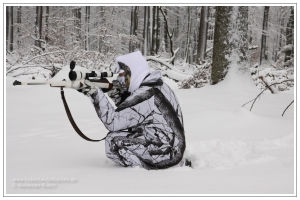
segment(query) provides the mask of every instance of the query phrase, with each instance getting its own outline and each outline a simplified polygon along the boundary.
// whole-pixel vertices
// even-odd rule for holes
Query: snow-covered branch
[[[161,59],[160,59],[156,56],[147,56],[146,59],[148,62],[149,60],[157,62],[165,66],[171,70],[175,71],[176,72],[180,73],[184,75],[188,76],[192,75],[190,73],[186,73],[179,70],[169,63],[168,62],[168,61]]]
[[[19,66],[14,66],[9,69],[6,73],[6,75],[7,75],[11,73],[16,70],[24,68],[32,67],[35,68],[40,67],[44,69],[50,70],[52,71],[53,69],[58,70],[62,69],[60,68],[62,67],[55,67],[51,65],[17,65]]]
[[[256,97],[250,101],[246,103],[243,105],[241,106],[243,107],[248,104],[248,103],[253,102],[251,106],[250,111],[251,111],[254,105],[254,104],[256,101],[263,93],[265,91],[268,89],[270,89],[271,86],[278,84],[284,83],[285,82],[294,81],[294,79],[288,79],[290,80],[285,80],[281,82],[278,83],[274,83],[268,86],[266,86],[266,87],[262,92],[257,95],[257,97]]]
[[[59,51],[44,53],[42,54],[34,57],[24,62],[23,65],[24,65],[33,60],[40,57],[52,54],[61,53],[67,53],[68,51],[61,50],[63,51]]]
[[[282,115],[283,116],[288,108],[294,103],[294,99],[287,107],[284,111]]]
[[[209,83],[210,79],[211,69],[211,63],[206,63],[199,68],[197,70],[191,77],[183,81],[179,86],[179,88],[184,89],[196,88],[200,88],[204,86],[204,85]]]

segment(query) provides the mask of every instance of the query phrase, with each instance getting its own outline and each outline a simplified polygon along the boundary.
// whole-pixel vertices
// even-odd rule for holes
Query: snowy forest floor
[[[85,141],[76,134],[68,120],[62,102],[59,89],[42,86],[12,86],[15,78],[7,77],[6,82],[6,195],[19,194],[140,194],[156,195],[160,194],[213,195],[289,195],[295,194],[294,154],[295,150],[294,139],[294,104],[288,109],[282,118],[281,114],[294,97],[294,90],[271,94],[267,90],[255,104],[253,110],[249,111],[251,104],[241,107],[245,103],[256,97],[260,92],[251,79],[250,72],[243,73],[235,68],[231,68],[225,80],[216,85],[209,85],[199,89],[178,89],[175,83],[165,78],[166,82],[174,89],[182,108],[187,145],[185,156],[191,158],[193,165],[193,169],[188,167],[176,167],[165,170],[153,171],[148,171],[141,168],[124,168],[105,157],[105,142],[95,143]],[[88,98],[74,90],[66,89],[65,95],[74,118],[80,129],[91,138],[100,139],[106,136],[107,131],[98,118],[92,104]],[[53,183],[54,188],[46,188],[42,187],[30,188],[22,187],[21,183]],[[42,178],[76,178],[71,182],[42,181]]]

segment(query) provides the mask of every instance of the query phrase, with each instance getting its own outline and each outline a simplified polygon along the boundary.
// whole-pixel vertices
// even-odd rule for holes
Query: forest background
[[[198,88],[208,84],[215,84],[223,80],[226,75],[231,63],[237,63],[241,70],[250,71],[255,84],[261,89],[268,88],[274,93],[288,89],[293,86],[293,81],[287,81],[294,75],[294,5],[290,4],[286,6],[6,6],[6,76],[21,77],[25,75],[30,78],[42,77],[47,78],[53,77],[63,66],[68,65],[71,60],[75,60],[78,65],[93,70],[111,70],[115,67],[114,57],[140,50],[148,61],[151,68],[161,70],[164,75],[178,82],[179,88]],[[275,83],[273,87],[269,86]]]

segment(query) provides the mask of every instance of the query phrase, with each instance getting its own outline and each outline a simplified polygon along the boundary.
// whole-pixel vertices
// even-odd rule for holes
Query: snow
[[[260,92],[251,78],[250,72],[241,71],[236,67],[231,67],[224,81],[216,85],[208,85],[199,89],[176,89],[178,84],[164,76],[164,80],[173,87],[182,107],[187,145],[185,156],[191,158],[193,165],[193,169],[188,167],[175,167],[170,169],[157,171],[148,171],[141,168],[123,168],[106,158],[104,142],[96,143],[86,141],[79,137],[69,122],[62,103],[59,89],[46,86],[12,86],[14,78],[6,77],[6,133],[5,137],[6,163],[5,179],[6,185],[5,191],[7,195],[23,194],[58,195],[62,194],[113,195],[188,195],[199,196],[210,195],[215,196],[222,195],[227,196],[231,195],[248,196],[256,195],[295,196],[295,178],[294,103],[281,118],[282,112],[294,98],[293,89],[274,94],[267,91],[256,102],[250,113],[250,104],[240,107],[245,103],[256,97]],[[71,111],[78,126],[87,136],[93,139],[100,139],[106,136],[107,131],[98,118],[94,109],[89,99],[76,91],[71,89],[65,89],[65,95]],[[24,183],[28,184],[37,183],[52,183],[49,188],[41,187],[25,187]],[[66,66],[54,79],[61,80],[69,70]]]

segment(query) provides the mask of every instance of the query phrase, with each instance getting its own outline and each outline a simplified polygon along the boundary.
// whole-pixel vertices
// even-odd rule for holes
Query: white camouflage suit
[[[183,118],[180,106],[174,93],[167,84],[162,81],[160,71],[149,72],[148,64],[139,51],[116,58],[117,62],[120,67],[120,62],[131,69],[131,78],[129,90],[131,94],[116,110],[110,102],[100,88],[90,96],[98,116],[108,130],[110,131],[105,139],[106,143],[106,151],[107,157],[123,166],[140,166],[146,169],[164,169],[178,164],[182,159],[185,148],[185,139],[183,123]]]

